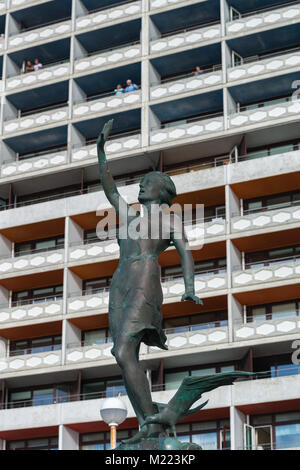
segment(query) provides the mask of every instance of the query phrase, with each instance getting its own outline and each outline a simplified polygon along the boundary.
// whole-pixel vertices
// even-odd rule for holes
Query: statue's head
[[[139,202],[142,204],[153,201],[159,201],[159,204],[166,204],[171,206],[173,200],[176,196],[176,188],[173,182],[170,177],[166,174],[158,171],[154,171],[146,174],[143,178],[140,184],[140,190],[138,198]]]

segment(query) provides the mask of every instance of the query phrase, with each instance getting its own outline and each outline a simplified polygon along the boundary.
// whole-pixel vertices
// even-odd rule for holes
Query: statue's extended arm
[[[120,217],[123,218],[127,217],[129,207],[125,200],[120,196],[119,192],[108,167],[106,156],[104,148],[106,142],[113,125],[113,120],[109,120],[104,126],[97,140],[97,149],[99,165],[100,179],[102,185],[106,196]]]
[[[181,225],[175,220],[174,229],[171,235],[171,239],[179,254],[181,260],[184,279],[185,287],[185,292],[181,299],[182,301],[187,300],[195,302],[197,304],[201,305],[203,304],[202,300],[195,295],[194,282],[194,261],[190,250],[188,246],[188,242],[183,229]],[[176,228],[177,224],[178,226],[177,231]]]

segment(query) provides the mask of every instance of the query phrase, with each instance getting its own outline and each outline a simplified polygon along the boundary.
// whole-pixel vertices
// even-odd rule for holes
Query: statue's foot
[[[128,439],[120,441],[123,443],[126,444],[134,444],[139,442],[147,437],[147,427],[145,426],[140,430],[132,437]]]

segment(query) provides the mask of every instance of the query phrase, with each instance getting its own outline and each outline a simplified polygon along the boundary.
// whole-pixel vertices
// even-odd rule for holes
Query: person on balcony
[[[114,89],[115,95],[123,94],[124,92],[124,90],[121,84],[118,84],[115,90]]]
[[[37,58],[34,61],[34,71],[36,71],[40,70],[43,66],[39,61]]]
[[[138,90],[139,88],[134,82],[133,84],[131,79],[129,79],[126,81],[126,85],[127,85],[125,89],[125,93],[135,91],[133,90]]]
[[[25,74],[26,73],[33,71],[34,71],[34,67],[29,59],[26,64],[25,70]]]
[[[196,66],[195,70],[192,72],[192,75],[196,76],[201,74],[202,71],[201,70],[200,66]]]

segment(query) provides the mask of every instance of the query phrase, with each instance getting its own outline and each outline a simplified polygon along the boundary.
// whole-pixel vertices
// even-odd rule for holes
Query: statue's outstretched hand
[[[181,300],[182,301],[191,301],[199,305],[203,305],[203,301],[197,296],[192,292],[185,292],[182,297]]]
[[[97,142],[97,147],[102,150],[104,149],[104,146],[107,140],[113,125],[113,119],[112,119],[105,123],[101,132],[98,137]]]

